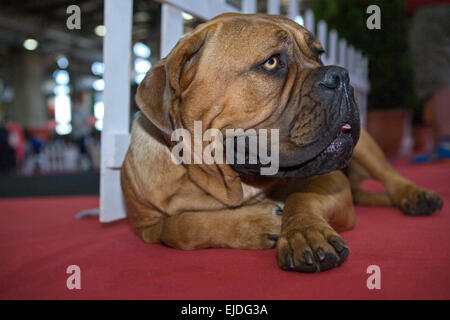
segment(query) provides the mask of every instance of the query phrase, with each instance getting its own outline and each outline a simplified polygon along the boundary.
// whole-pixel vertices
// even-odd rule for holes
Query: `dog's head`
[[[296,23],[282,16],[225,14],[201,25],[191,33],[183,37],[169,55],[152,68],[138,88],[137,102],[143,112],[160,130],[170,135],[174,129],[181,128],[194,132],[194,121],[202,121],[202,131],[214,128],[223,131],[227,129],[279,129],[279,169],[275,176],[284,177],[306,177],[342,168],[348,164],[359,136],[359,116],[348,74],[344,68],[323,65],[320,58],[323,48],[310,32]],[[240,173],[259,174],[262,163],[252,164],[233,164],[232,168]]]

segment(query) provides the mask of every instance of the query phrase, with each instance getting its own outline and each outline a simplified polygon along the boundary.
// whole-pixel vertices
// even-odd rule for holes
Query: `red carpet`
[[[192,252],[184,252],[157,245],[145,245],[132,231],[125,220],[104,226],[93,217],[76,221],[74,217],[78,211],[98,206],[98,197],[67,197],[14,199],[0,200],[0,299],[7,299],[450,299],[450,166],[446,164],[432,165],[412,166],[400,165],[401,172],[421,185],[436,190],[444,199],[444,209],[432,217],[407,217],[395,208],[369,208],[357,207],[357,225],[355,229],[342,234],[351,249],[349,257],[341,267],[318,274],[301,274],[282,271],[277,266],[274,249],[261,251],[211,249]],[[81,267],[81,290],[67,290],[66,285],[66,267],[73,264]],[[366,286],[367,277],[366,270],[369,265],[379,265],[381,269],[381,290],[368,290]]]

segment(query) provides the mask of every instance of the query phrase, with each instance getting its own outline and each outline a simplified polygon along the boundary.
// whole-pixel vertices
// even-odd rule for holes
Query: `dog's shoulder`
[[[149,157],[154,158],[152,157],[165,158],[170,157],[170,150],[165,142],[162,134],[158,128],[141,112],[140,112],[133,121],[131,131],[131,141],[130,150],[135,156],[148,158]]]
[[[135,167],[145,171],[151,176],[153,181],[158,182],[159,180],[167,182],[168,177],[172,177],[174,179],[178,179],[187,172],[183,166],[178,165],[173,161],[171,151],[164,139],[163,134],[142,112],[133,121],[131,132],[131,142],[129,150],[130,157],[134,163]]]
[[[142,112],[133,121],[131,133],[131,144],[123,166],[124,170],[134,194],[139,198],[144,199],[159,208],[164,208],[166,213],[170,214],[179,211],[179,207],[169,203],[168,199],[175,203],[183,203],[184,208],[193,206],[197,210],[201,210],[203,205],[209,208],[213,207],[217,209],[223,205],[208,196],[206,201],[204,192],[190,178],[186,167],[173,161],[171,151],[164,139],[163,134]],[[242,178],[243,201],[248,204],[261,201],[275,184],[275,180],[257,176]],[[198,203],[191,200],[197,197],[203,200]]]
[[[131,132],[131,142],[124,162],[122,166],[123,175],[127,176],[128,186],[121,186],[127,188],[138,198],[141,198],[157,205],[173,194],[174,190],[174,185],[186,174],[186,170],[183,166],[177,165],[172,161],[170,149],[165,142],[161,132],[142,112],[133,121]]]

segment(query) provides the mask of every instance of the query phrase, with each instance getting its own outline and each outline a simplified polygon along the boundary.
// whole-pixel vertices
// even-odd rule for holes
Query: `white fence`
[[[130,101],[129,74],[128,68],[130,59],[132,15],[132,0],[105,0],[105,24],[107,31],[104,41],[105,85],[104,93],[105,113],[102,135],[100,199],[100,222],[108,222],[126,217],[119,180],[121,164],[124,158],[129,142],[129,110],[128,106]],[[346,40],[340,39],[336,30],[328,31],[326,22],[320,21],[316,25],[313,12],[309,10],[299,20],[299,9],[297,0],[290,0],[288,7],[288,17],[297,21],[304,21],[304,26],[314,34],[321,42],[327,52],[322,59],[325,65],[338,65],[348,69],[350,77],[360,109],[362,125],[365,125],[367,105],[367,96],[370,89],[368,78],[368,61],[359,50],[347,45]],[[161,57],[165,57],[184,33],[183,11],[203,20],[208,20],[222,13],[229,12],[255,13],[257,8],[257,0],[241,0],[242,12],[230,5],[224,0],[155,0],[162,3],[161,36]],[[274,14],[280,14],[280,0],[267,0],[267,13]]]

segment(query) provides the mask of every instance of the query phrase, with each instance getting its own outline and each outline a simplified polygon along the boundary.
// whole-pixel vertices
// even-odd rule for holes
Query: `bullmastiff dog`
[[[389,164],[380,148],[366,131],[361,130],[357,106],[347,70],[336,66],[324,66],[320,57],[324,50],[310,32],[298,24],[281,16],[258,14],[251,15],[223,14],[203,24],[181,39],[168,56],[152,67],[138,88],[136,100],[141,111],[132,124],[131,143],[121,170],[121,183],[129,219],[142,239],[149,243],[162,243],[171,247],[187,250],[207,248],[263,249],[276,247],[278,264],[282,269],[303,272],[319,272],[342,265],[349,253],[348,246],[338,233],[354,228],[355,216],[353,204],[397,207],[410,216],[429,215],[441,209],[443,202],[436,193],[419,187],[403,177]],[[192,163],[175,164],[171,151],[175,143],[171,137],[173,130],[182,128],[193,134],[195,121],[201,121],[203,132],[212,128],[222,131],[230,128],[279,129],[279,169],[274,175],[260,175],[259,170],[264,164]],[[360,183],[368,178],[376,179],[386,186],[386,192],[370,193],[360,188]]]

